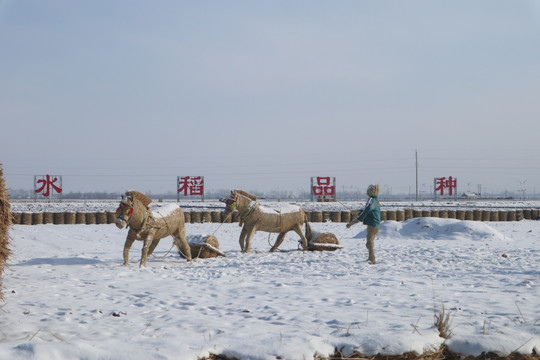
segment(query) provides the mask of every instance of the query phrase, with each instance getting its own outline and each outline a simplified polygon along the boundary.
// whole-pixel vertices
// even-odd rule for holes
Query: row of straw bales
[[[530,220],[538,220],[540,215],[539,209],[499,210],[429,210],[408,209],[404,210],[391,210],[381,211],[381,220],[405,221],[412,218],[425,217],[451,218],[461,220],[484,221],[517,221],[525,219]],[[62,224],[112,224],[116,221],[114,212],[60,212],[56,213],[50,212],[36,213],[22,212],[12,214],[12,224],[21,225]],[[184,212],[186,223],[227,223],[238,222],[238,213],[234,212],[225,219],[223,211],[195,211],[193,212]],[[305,211],[309,222],[339,222],[346,223],[358,216],[361,211]]]

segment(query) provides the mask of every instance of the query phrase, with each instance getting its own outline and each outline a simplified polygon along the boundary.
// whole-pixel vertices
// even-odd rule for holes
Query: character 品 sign
[[[55,196],[60,197],[62,190],[62,176],[54,175],[45,175],[34,175],[34,193],[36,196],[40,196],[44,198],[50,198]]]
[[[311,186],[312,202],[316,197],[318,201],[336,201],[336,192],[335,177],[311,177]]]
[[[201,196],[201,198],[204,202],[204,176],[183,176],[185,177],[177,176],[177,198],[179,201],[180,195],[187,196]]]

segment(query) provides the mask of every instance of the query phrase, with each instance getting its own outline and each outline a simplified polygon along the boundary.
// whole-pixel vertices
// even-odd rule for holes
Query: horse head
[[[232,212],[237,208],[238,204],[238,198],[235,192],[231,191],[231,192],[227,197],[223,198],[220,199],[221,202],[225,203],[225,213],[226,215]]]
[[[116,220],[115,224],[119,229],[123,229],[127,225],[129,224],[129,221],[134,211],[134,201],[132,196],[126,196],[121,200],[120,204],[115,213]]]
[[[130,224],[130,220],[133,215],[136,208],[140,210],[142,206],[147,208],[152,201],[149,197],[137,191],[127,191],[115,213],[116,219],[116,226],[121,229]]]

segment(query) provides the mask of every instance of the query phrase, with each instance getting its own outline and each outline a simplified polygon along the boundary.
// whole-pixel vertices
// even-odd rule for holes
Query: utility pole
[[[416,201],[420,200],[419,199],[419,195],[418,178],[418,154],[416,149],[415,151],[415,157],[416,175]]]

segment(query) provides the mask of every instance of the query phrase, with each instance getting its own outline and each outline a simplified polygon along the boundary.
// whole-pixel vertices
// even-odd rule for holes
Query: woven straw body
[[[137,240],[143,241],[143,245],[140,266],[145,266],[147,258],[154,250],[161,239],[168,236],[172,236],[179,252],[179,255],[191,262],[191,251],[188,243],[186,239],[185,224],[185,217],[181,208],[175,205],[165,213],[153,212],[149,207],[151,199],[141,193],[134,191],[128,191],[126,194],[127,198],[120,203],[133,208],[133,213],[128,219],[124,218],[129,224],[130,229],[125,242],[123,256],[125,265],[129,265],[129,251],[134,241]],[[117,220],[117,225],[120,221],[121,213]]]
[[[276,250],[283,241],[287,232],[294,231],[300,236],[302,247],[307,250],[307,240],[305,236],[302,232],[302,225],[308,221],[304,210],[299,207],[293,208],[289,206],[285,211],[282,209],[272,209],[261,207],[255,196],[241,190],[235,190],[232,195],[236,201],[238,211],[240,218],[239,224],[243,227],[239,240],[240,245],[242,252],[249,252],[253,235],[257,231],[262,231],[279,234],[275,244],[270,250],[272,252]]]

